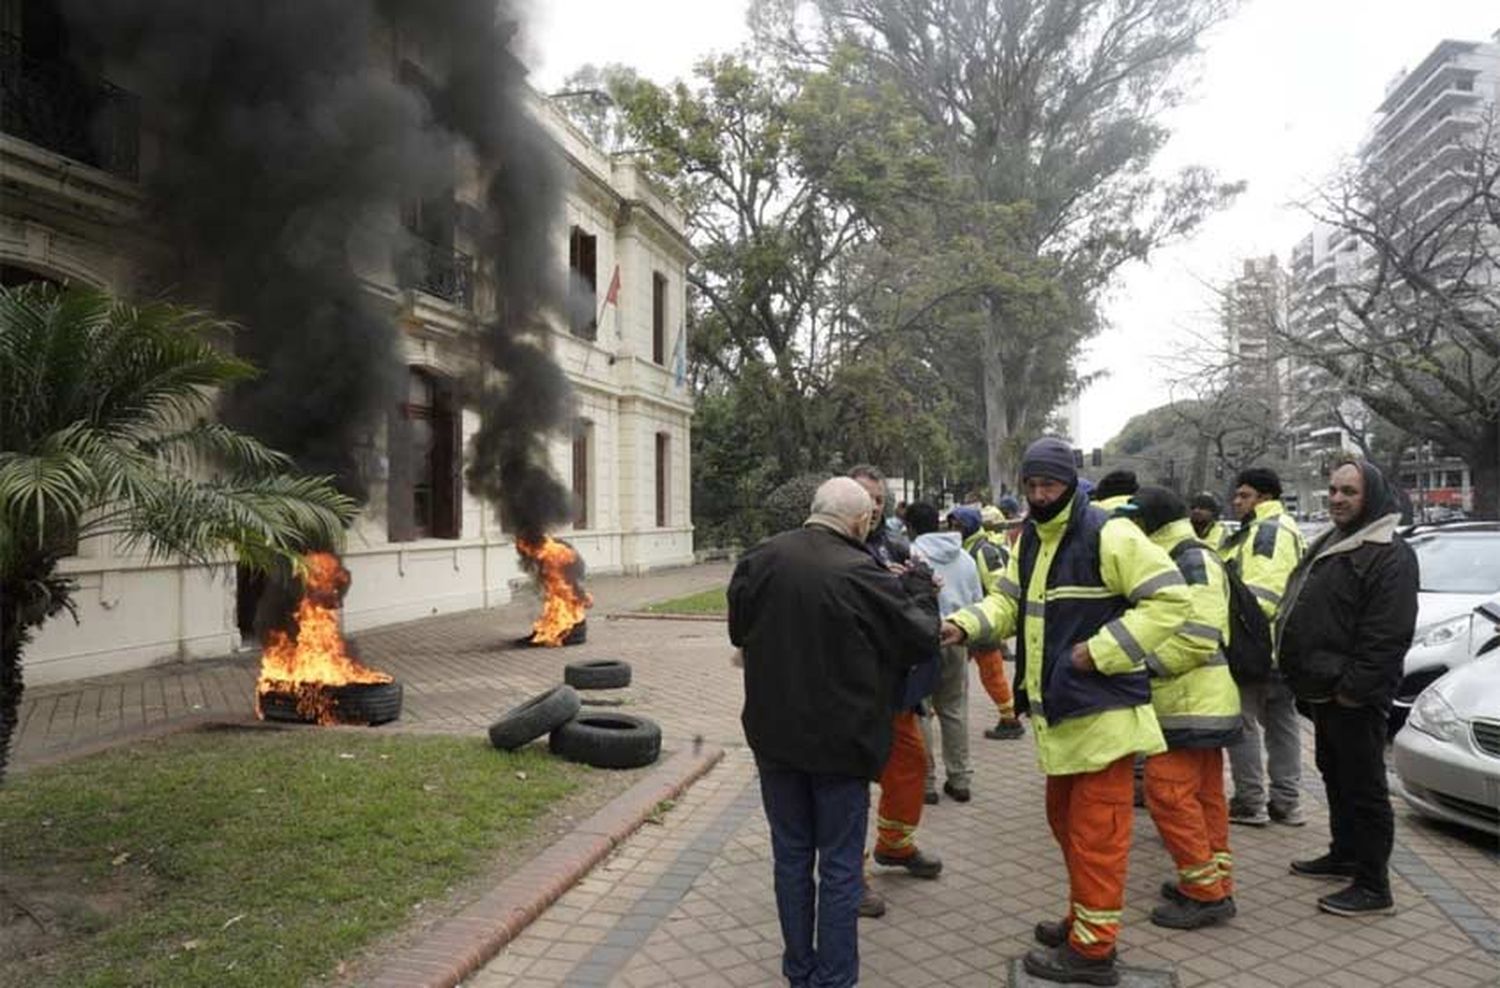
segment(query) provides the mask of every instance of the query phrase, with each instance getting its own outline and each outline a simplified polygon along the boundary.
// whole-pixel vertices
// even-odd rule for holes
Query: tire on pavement
[[[386,683],[355,683],[320,687],[320,691],[330,699],[334,719],[340,724],[377,726],[398,719],[401,712],[404,692],[402,683],[397,680]],[[265,720],[298,723],[315,723],[317,718],[298,708],[298,698],[296,692],[277,692],[264,693],[259,699],[260,710]]]
[[[577,689],[608,689],[621,688],[630,685],[632,678],[632,669],[627,661],[610,659],[572,662],[566,665],[564,671],[564,683]]]
[[[588,713],[579,716],[555,729],[550,735],[549,746],[551,752],[569,760],[600,768],[633,768],[652,764],[659,758],[661,747],[661,730],[657,723],[645,717],[619,713]]]
[[[580,698],[571,686],[561,685],[534,696],[505,713],[491,725],[488,731],[490,742],[497,749],[509,751],[517,749],[550,732],[576,716],[581,708]]]

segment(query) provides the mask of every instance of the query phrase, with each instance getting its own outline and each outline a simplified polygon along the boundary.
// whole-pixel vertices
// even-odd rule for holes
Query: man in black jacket
[[[1350,887],[1317,900],[1321,910],[1343,916],[1394,913],[1387,869],[1393,842],[1393,813],[1387,788],[1384,757],[1388,712],[1414,632],[1419,578],[1416,556],[1395,531],[1400,517],[1399,502],[1378,469],[1365,461],[1349,461],[1339,464],[1330,476],[1329,511],[1334,526],[1311,546],[1291,576],[1274,628],[1280,669],[1300,704],[1310,707],[1315,726],[1316,764],[1324,779],[1330,811],[1331,843],[1329,852],[1317,858],[1292,862],[1292,873],[1312,877],[1352,878]]]
[[[938,625],[936,588],[926,567],[908,568],[899,576],[877,560],[864,543],[870,523],[871,500],[856,480],[836,477],[820,486],[803,528],[772,537],[747,552],[737,565],[728,590],[730,638],[743,652],[745,695],[742,723],[759,770],[763,801],[771,832],[777,905],[785,946],[782,970],[792,985],[851,986],[858,980],[857,910],[862,890],[862,852],[869,810],[869,783],[880,776],[891,746],[891,724],[904,671],[936,649]],[[819,879],[815,890],[813,876],[815,858]]]

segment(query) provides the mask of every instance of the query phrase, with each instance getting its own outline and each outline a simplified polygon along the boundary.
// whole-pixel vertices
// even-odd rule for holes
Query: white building
[[[554,236],[556,259],[594,292],[600,325],[555,326],[551,346],[578,399],[573,435],[553,441],[551,457],[556,474],[575,491],[576,523],[563,533],[582,553],[592,573],[634,572],[693,561],[689,473],[691,401],[679,362],[685,358],[686,268],[693,258],[680,209],[665,199],[631,160],[602,153],[550,103],[538,98],[535,110],[568,163],[566,210]],[[480,324],[493,295],[459,223],[414,277],[397,275],[395,260],[362,275],[402,328],[410,391],[378,438],[384,470],[371,490],[372,509],[355,525],[345,559],[354,577],[345,612],[347,630],[505,603],[530,581],[519,568],[512,537],[495,520],[494,507],[464,491],[458,467],[480,420],[473,410],[455,407],[448,384],[465,365],[459,346]],[[66,109],[42,118],[5,114],[0,140],[0,275],[6,285],[41,278],[93,284],[128,293],[137,273],[131,259],[150,233],[139,228],[140,192],[135,182],[139,140],[123,112],[103,146],[76,138],[89,129],[42,125],[39,120],[63,121]],[[226,654],[244,645],[253,604],[232,567],[202,568],[146,562],[98,542],[84,544],[61,568],[78,582],[78,624],[64,618],[49,622],[26,653],[25,676],[32,685],[130,669],[162,661]],[[455,212],[480,203],[479,170],[459,162]],[[33,96],[45,97],[45,65],[32,50],[24,58],[6,49],[7,72],[39,70]],[[602,304],[615,271],[620,279],[617,305]],[[100,86],[128,112],[130,94]]]

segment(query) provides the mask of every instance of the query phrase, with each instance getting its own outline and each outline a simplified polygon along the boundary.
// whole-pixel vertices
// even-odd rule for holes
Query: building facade
[[[576,302],[552,329],[550,349],[571,383],[576,408],[570,433],[550,439],[551,467],[574,494],[574,523],[558,533],[579,549],[592,573],[636,572],[693,561],[689,473],[692,403],[685,379],[686,271],[693,259],[681,210],[658,191],[632,159],[602,152],[548,100],[536,97],[532,108],[566,163],[566,204],[550,245],[560,272],[567,269]],[[482,162],[459,160],[451,201],[403,206],[401,220],[412,240],[359,275],[400,329],[407,377],[405,395],[372,436],[370,506],[351,531],[345,561],[354,578],[345,608],[346,631],[507,602],[531,586],[493,506],[470,493],[462,482],[463,459],[480,417],[456,397],[475,333],[497,301],[462,215],[482,203]],[[91,284],[129,295],[139,276],[137,260],[153,241],[141,220],[139,108],[129,92],[60,64],[60,54],[6,22],[0,28],[8,90],[0,123],[0,274],[7,286],[37,279]],[[27,652],[25,675],[31,685],[252,648],[253,581],[232,566],[200,567],[148,562],[97,540],[82,544],[61,568],[77,582],[78,621],[50,621]],[[394,35],[386,37],[393,73],[413,67]]]

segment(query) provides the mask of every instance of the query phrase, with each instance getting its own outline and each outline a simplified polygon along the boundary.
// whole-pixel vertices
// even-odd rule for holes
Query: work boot
[[[1024,736],[1025,732],[1020,720],[1016,718],[1005,719],[1001,718],[994,728],[986,729],[983,733],[986,738],[1000,740],[1018,739]]]
[[[914,877],[926,879],[936,879],[942,871],[942,860],[934,855],[929,855],[918,849],[906,856],[894,856],[876,849],[873,855],[875,863],[885,867],[896,867],[903,868]]]
[[[1340,878],[1353,877],[1356,867],[1353,862],[1337,860],[1329,853],[1313,859],[1291,861],[1290,872],[1298,876],[1323,878]]]
[[[1231,805],[1228,816],[1229,822],[1231,823],[1257,827],[1264,827],[1269,825],[1271,819],[1265,808],[1252,808]]]
[[[1396,911],[1390,891],[1379,892],[1364,887],[1357,884],[1353,884],[1340,892],[1318,898],[1318,906],[1322,911],[1341,916],[1352,917],[1387,915],[1394,915]]]
[[[943,792],[958,803],[968,803],[971,799],[971,790],[966,786],[959,787],[950,781],[945,781],[943,787]]]
[[[887,909],[886,903],[882,895],[867,884],[863,888],[862,895],[858,907],[858,916],[865,918],[878,918],[884,915]]]
[[[924,804],[929,805],[937,805],[940,801],[940,797],[935,787],[933,788],[927,788],[924,793]]]
[[[1036,978],[1052,982],[1111,986],[1119,984],[1120,976],[1115,964],[1116,955],[1113,949],[1106,958],[1090,959],[1078,953],[1066,942],[1057,947],[1033,949],[1026,954],[1023,965],[1027,973]]]
[[[1208,902],[1192,899],[1184,895],[1180,898],[1173,897],[1170,901],[1153,909],[1150,915],[1151,922],[1156,925],[1173,929],[1191,930],[1214,924],[1236,915],[1236,907],[1230,896]]]
[[[1061,946],[1067,941],[1070,928],[1069,922],[1065,919],[1054,921],[1039,921],[1034,928],[1034,937],[1037,942],[1047,947],[1055,948]]]
[[[1273,822],[1292,827],[1300,827],[1305,825],[1306,819],[1299,805],[1283,806],[1272,803],[1268,808],[1269,819]]]

